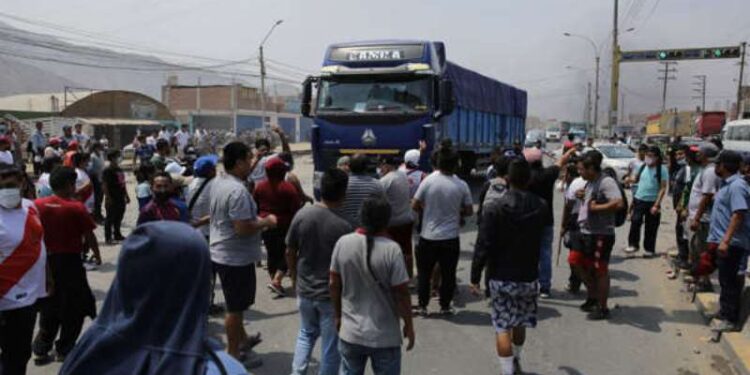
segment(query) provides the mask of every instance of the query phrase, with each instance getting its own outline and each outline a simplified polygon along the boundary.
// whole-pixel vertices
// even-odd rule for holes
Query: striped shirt
[[[334,211],[351,225],[356,228],[360,226],[360,213],[361,207],[365,200],[373,195],[385,197],[383,187],[377,179],[367,175],[357,175],[351,174],[349,178],[346,194],[343,204]]]
[[[39,298],[46,296],[46,250],[43,240],[43,231],[38,212],[31,201],[24,199],[21,208],[15,209],[0,208],[0,311],[12,310],[32,305]]]

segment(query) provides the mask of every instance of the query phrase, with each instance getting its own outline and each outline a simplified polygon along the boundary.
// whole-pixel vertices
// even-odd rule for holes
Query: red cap
[[[7,136],[4,135],[0,136],[0,143],[10,143],[10,138]]]
[[[77,141],[71,141],[68,146],[68,150],[77,150],[79,145]]]
[[[265,167],[266,173],[269,178],[274,179],[283,179],[284,175],[288,170],[286,163],[278,157],[273,157],[266,161]]]
[[[54,146],[59,144],[60,142],[59,138],[55,137],[54,137],[49,140],[49,144]]]

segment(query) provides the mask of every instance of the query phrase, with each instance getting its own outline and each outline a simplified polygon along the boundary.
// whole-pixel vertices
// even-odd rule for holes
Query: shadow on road
[[[559,370],[563,373],[567,375],[583,375],[583,373],[582,373],[576,369],[568,366],[559,366],[558,369]]]

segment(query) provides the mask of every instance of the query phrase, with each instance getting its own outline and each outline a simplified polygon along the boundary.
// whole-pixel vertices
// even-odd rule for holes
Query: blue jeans
[[[399,375],[401,367],[401,347],[385,348],[374,348],[348,343],[343,340],[339,340],[339,351],[341,354],[341,375],[364,375],[368,357],[370,359],[374,375]]]
[[[554,237],[554,226],[545,226],[543,230],[540,249],[539,270],[539,276],[540,290],[547,291],[551,289],[552,271],[552,245]]]
[[[319,374],[324,375],[336,375],[339,370],[340,358],[337,346],[338,339],[334,316],[334,309],[331,302],[314,300],[299,296],[298,303],[300,318],[300,328],[297,340],[292,366],[292,375],[303,375],[307,373],[310,357],[314,348],[317,338],[321,337],[322,344]]]

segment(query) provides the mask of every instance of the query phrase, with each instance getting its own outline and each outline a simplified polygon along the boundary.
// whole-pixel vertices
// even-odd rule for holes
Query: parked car
[[[527,133],[524,145],[526,148],[533,147],[538,143],[541,143],[542,148],[546,148],[546,132],[541,129],[532,129]]]
[[[546,138],[547,142],[559,142],[561,139],[561,131],[559,127],[553,126],[546,130]]]
[[[602,166],[602,170],[612,169],[617,177],[621,181],[627,173],[629,164],[636,158],[635,153],[626,145],[620,144],[601,143],[593,145],[594,149],[598,151],[603,155]]]

